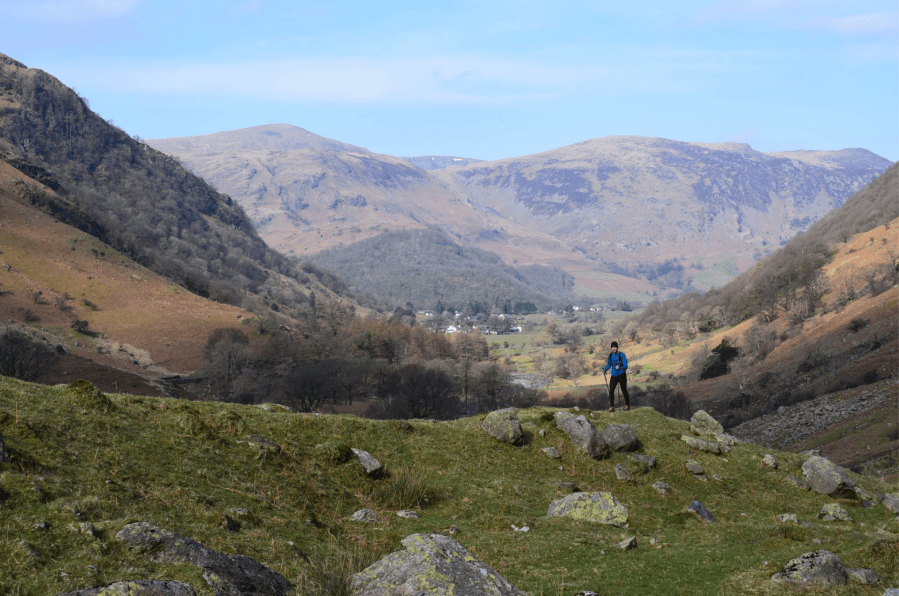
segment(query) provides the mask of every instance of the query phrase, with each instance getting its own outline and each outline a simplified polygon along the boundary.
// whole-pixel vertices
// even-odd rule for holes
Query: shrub
[[[26,334],[15,330],[8,330],[0,336],[0,374],[31,382],[36,380],[55,365],[57,356],[49,347],[33,339]]]
[[[400,509],[407,509],[421,507],[427,504],[429,500],[428,493],[430,492],[427,479],[423,472],[415,468],[400,468],[396,473],[390,474],[385,479],[375,483],[371,495],[372,500],[380,506],[387,508]]]

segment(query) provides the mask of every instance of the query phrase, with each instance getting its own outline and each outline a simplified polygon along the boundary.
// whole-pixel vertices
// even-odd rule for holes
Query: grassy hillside
[[[349,569],[398,549],[400,539],[415,532],[450,532],[464,547],[530,595],[569,595],[585,589],[619,595],[793,594],[792,589],[773,586],[768,579],[789,560],[822,547],[833,551],[850,567],[873,567],[885,580],[874,588],[852,585],[829,592],[838,595],[880,594],[897,580],[897,517],[880,506],[862,508],[857,502],[843,501],[854,522],[822,522],[815,517],[829,498],[787,485],[786,474],[798,475],[803,456],[770,450],[782,465],[777,471],[761,464],[765,449],[749,444],[738,445],[724,457],[694,452],[679,439],[689,426],[643,407],[629,412],[588,414],[600,430],[613,421],[635,426],[645,453],[656,457],[659,466],[627,483],[616,480],[614,464],[638,465],[622,453],[596,462],[575,448],[553,422],[551,409],[537,408],[519,412],[532,441],[522,448],[498,444],[479,428],[480,416],[445,423],[373,421],[346,416],[315,416],[257,407],[101,394],[84,385],[44,387],[2,378],[0,382],[0,429],[13,458],[0,466],[0,593],[43,596],[128,579],[175,579],[191,584],[200,596],[213,594],[195,567],[148,558],[126,550],[114,537],[124,524],[143,520],[187,536],[226,554],[242,553],[282,573],[300,594],[327,594],[316,587],[314,568]],[[583,491],[610,490],[631,512],[627,530],[545,516],[550,502],[566,494],[558,481],[573,482]],[[356,462],[339,463],[340,445],[367,450],[387,466],[388,476],[372,482]],[[702,502],[718,520],[708,525],[684,510],[693,499]],[[376,510],[379,521],[368,525],[348,521],[351,514],[363,506]],[[710,475],[708,483],[695,479],[684,467],[688,457],[699,461]],[[896,487],[852,475],[861,488],[874,495]],[[628,536],[636,536],[640,547],[627,553],[613,546]],[[774,517],[791,512],[808,525],[782,524]],[[396,495],[422,485],[425,497],[404,500]],[[657,479],[669,483],[672,493],[662,497],[651,486]],[[418,508],[420,519],[400,519],[396,510]],[[551,460],[540,449],[557,447],[563,459]],[[511,525],[531,527],[529,532],[514,532]]]

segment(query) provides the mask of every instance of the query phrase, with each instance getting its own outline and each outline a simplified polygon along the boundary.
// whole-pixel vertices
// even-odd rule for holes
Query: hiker
[[[614,396],[616,387],[620,384],[625,403],[624,410],[629,410],[629,395],[627,389],[627,380],[626,371],[628,367],[627,357],[624,353],[619,351],[618,342],[614,341],[611,344],[611,352],[608,357],[606,366],[603,373],[611,369],[611,381],[609,385],[610,412],[614,412]]]

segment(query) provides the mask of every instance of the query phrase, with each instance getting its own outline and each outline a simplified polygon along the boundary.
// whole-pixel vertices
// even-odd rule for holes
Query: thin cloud
[[[872,34],[894,32],[899,32],[899,15],[886,13],[871,13],[824,19],[817,19],[814,23],[817,27],[842,33],[853,34]]]
[[[20,0],[11,2],[0,1],[0,11],[11,17],[23,20],[80,21],[99,19],[118,19],[128,14],[139,4],[141,0],[33,0],[29,2],[24,2]]]
[[[899,13],[883,10],[847,15],[838,13],[845,13],[846,3],[830,0],[757,0],[742,2],[727,0],[714,4],[696,14],[695,21],[701,24],[730,23],[748,22],[768,26],[773,29],[790,30],[813,30],[832,31],[845,34],[866,35],[896,32],[899,27]],[[875,7],[883,9],[890,5],[882,2],[864,2],[855,4],[854,9]]]

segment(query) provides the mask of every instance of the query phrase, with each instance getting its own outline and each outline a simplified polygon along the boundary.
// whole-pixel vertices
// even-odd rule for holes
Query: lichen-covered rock
[[[785,478],[785,482],[801,490],[807,491],[811,489],[809,482],[804,478],[799,478],[789,473]]]
[[[799,558],[791,560],[783,569],[772,577],[773,581],[817,585],[824,587],[835,585],[845,585],[847,581],[847,573],[842,561],[832,552],[823,550],[802,554]]]
[[[845,470],[823,457],[813,455],[802,466],[803,475],[808,481],[812,490],[829,496],[833,498],[852,498],[856,496],[853,490],[854,484]]]
[[[698,435],[705,435],[712,436],[724,433],[724,428],[719,422],[704,410],[699,410],[691,416],[690,427],[692,432]]]
[[[599,459],[606,457],[609,452],[609,448],[595,426],[583,415],[575,416],[567,412],[557,412],[554,416],[558,428],[565,432],[573,442],[592,458]]]
[[[136,522],[125,526],[116,534],[116,539],[124,543],[130,548],[145,552],[163,551],[166,555],[177,560],[186,561],[204,570],[204,577],[213,589],[216,596],[284,596],[291,588],[290,584],[283,576],[252,559],[243,555],[225,555],[191,539],[146,522]]]
[[[62,594],[59,596],[133,596],[137,595],[144,596],[196,596],[196,593],[191,586],[177,581],[163,580],[140,580],[136,581],[120,581],[105,586],[85,589]]]
[[[789,522],[794,523],[798,523],[798,519],[796,514],[790,513],[785,513],[777,516],[777,520],[780,522],[785,523]]]
[[[773,455],[769,454],[765,454],[762,460],[762,464],[772,468],[772,469],[776,469],[779,467],[779,463]]]
[[[741,442],[738,438],[731,435],[727,433],[716,433],[714,436],[716,440],[721,443],[729,446],[733,446]]]
[[[883,499],[881,500],[881,504],[890,511],[894,513],[899,513],[899,493],[890,493],[885,495]]]
[[[697,475],[704,475],[705,471],[702,465],[698,462],[691,459],[686,462],[685,466],[692,474]]]
[[[617,451],[623,451],[627,452],[635,450],[639,447],[639,442],[637,434],[633,426],[625,424],[610,424],[603,430],[602,437],[610,449]]]
[[[493,569],[480,561],[453,539],[439,534],[414,534],[401,541],[405,549],[388,555],[363,571],[352,576],[349,582],[355,596],[382,596],[388,594],[396,594],[446,596],[456,595],[513,596],[525,596]]]
[[[379,477],[383,472],[383,466],[376,458],[366,451],[352,447],[352,452],[356,460],[364,469],[367,475],[373,478]]]
[[[837,503],[828,503],[823,506],[821,511],[818,515],[818,518],[827,521],[832,521],[836,520],[841,521],[853,521],[848,511],[843,507]]]
[[[722,443],[708,441],[687,435],[682,435],[681,440],[694,449],[719,455],[725,452],[730,451],[730,447]]]
[[[501,442],[516,445],[521,445],[524,441],[524,433],[518,415],[517,409],[513,408],[506,408],[488,413],[486,417],[481,424],[482,429],[497,440]]]
[[[615,496],[608,492],[580,493],[575,493],[554,501],[550,504],[547,515],[551,517],[556,516],[570,517],[576,519],[624,528],[628,526],[628,510]]]

